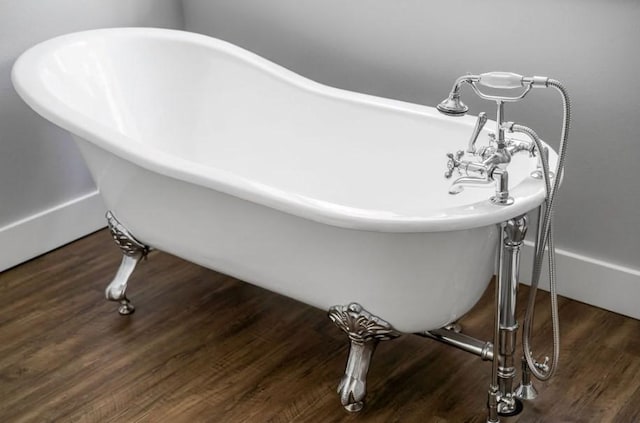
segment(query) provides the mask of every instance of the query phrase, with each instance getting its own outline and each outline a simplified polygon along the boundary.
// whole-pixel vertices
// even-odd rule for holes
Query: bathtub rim
[[[70,33],[46,40],[25,51],[14,64],[11,75],[14,87],[20,96],[33,110],[53,123],[109,152],[151,171],[205,187],[317,222],[350,229],[384,232],[436,232],[467,229],[495,224],[528,212],[538,206],[544,200],[544,187],[541,181],[528,177],[511,189],[511,195],[516,199],[515,204],[508,206],[493,205],[488,198],[483,201],[433,211],[428,215],[401,215],[384,211],[349,208],[277,189],[223,170],[171,155],[157,148],[140,142],[92,119],[82,119],[82,113],[66,105],[49,92],[37,74],[37,64],[49,50],[90,37],[116,34],[162,38],[184,41],[209,48],[224,48],[255,66],[303,89],[336,99],[414,114],[442,121],[457,119],[443,116],[431,107],[339,89],[315,82],[234,44],[208,36],[180,30],[153,28],[107,28]],[[554,150],[550,147],[550,160],[553,165],[557,158]]]

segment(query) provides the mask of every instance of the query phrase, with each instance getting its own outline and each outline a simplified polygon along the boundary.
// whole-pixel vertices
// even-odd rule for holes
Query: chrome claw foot
[[[337,390],[342,404],[347,411],[352,412],[358,412],[363,408],[366,391],[366,380],[371,358],[378,342],[376,339],[362,344],[351,341],[350,351],[346,368],[345,373],[340,382]]]
[[[127,287],[128,280],[142,256],[137,256],[123,255],[123,257],[119,268],[114,278],[105,290],[105,295],[108,300],[121,303],[118,309],[119,314],[126,315],[133,313],[135,309],[126,296],[125,292]]]
[[[393,339],[401,335],[393,329],[389,323],[369,313],[356,303],[352,303],[347,306],[335,306],[331,307],[328,314],[330,319],[342,330],[348,335],[350,342],[350,349],[345,373],[340,382],[337,390],[342,404],[348,412],[359,412],[363,407],[366,394],[366,377],[369,369],[371,358],[379,341]]]
[[[127,315],[132,314],[135,310],[135,308],[131,302],[125,297],[121,300],[120,301],[120,305],[118,309],[118,313],[121,315]]]
[[[124,315],[128,315],[134,312],[135,308],[128,299],[125,294],[128,281],[135,268],[139,261],[146,257],[150,249],[149,247],[136,240],[116,218],[109,210],[106,215],[108,225],[114,240],[123,253],[123,257],[119,268],[113,280],[110,282],[105,291],[105,295],[108,300],[115,301],[120,303],[118,310],[119,314]]]

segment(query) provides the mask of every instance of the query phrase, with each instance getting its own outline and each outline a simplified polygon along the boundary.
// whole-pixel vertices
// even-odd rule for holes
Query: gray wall
[[[29,246],[24,243],[42,243],[42,238],[29,239],[33,230],[18,232],[3,229],[18,226],[24,220],[82,196],[96,189],[69,135],[38,116],[27,107],[16,94],[10,81],[10,73],[13,62],[22,51],[39,42],[54,36],[70,32],[101,27],[120,26],[154,26],[180,28],[184,25],[180,0],[0,0],[0,233],[3,245],[0,249],[0,254],[16,247],[27,252],[41,253],[41,247],[37,245]],[[48,248],[69,240],[62,236],[59,241],[49,239],[45,243]],[[0,268],[18,263],[0,261]],[[3,254],[3,259],[12,254]]]
[[[640,138],[637,124],[640,117],[640,62],[638,46],[640,39],[640,8],[636,1],[539,0],[533,3],[509,0],[473,1],[375,0],[236,0],[183,0],[186,29],[207,34],[233,42],[317,81],[342,88],[434,106],[446,95],[456,77],[468,72],[479,73],[494,70],[549,76],[565,82],[572,94],[574,121],[571,134],[566,177],[559,201],[556,222],[558,247],[596,259],[633,268],[640,268]],[[507,106],[507,117],[531,126],[557,148],[560,131],[561,107],[559,96],[552,90],[536,90],[522,103]],[[464,93],[474,115],[483,110],[493,115],[493,104],[476,100],[470,90]],[[452,143],[452,151],[465,144],[466,139]]]
[[[638,46],[640,39],[640,8],[635,1],[549,0],[526,2],[501,0],[428,2],[421,0],[181,0],[84,0],[0,0],[0,229],[95,189],[70,137],[34,114],[16,95],[9,81],[10,66],[20,52],[37,42],[59,34],[89,28],[132,25],[182,28],[211,35],[233,42],[324,84],[433,106],[445,96],[455,78],[463,73],[504,70],[527,74],[548,75],[566,82],[572,94],[574,105],[574,118],[566,179],[557,209],[557,246],[579,254],[636,269],[640,268],[640,186],[639,182],[640,142],[635,125],[640,115],[640,88]],[[542,90],[533,92],[525,102],[509,106],[507,117],[533,126],[548,141],[557,146],[560,106],[556,93]],[[475,114],[484,110],[493,114],[493,107],[466,90],[465,99]],[[451,150],[467,142],[460,139]]]
[[[19,54],[32,45],[57,35],[75,31],[108,26],[150,26],[181,27],[183,23],[180,2],[175,0],[147,0],[125,1],[101,0],[82,1],[68,0],[2,0],[0,4],[0,210],[0,227],[74,198],[95,189],[92,181],[69,135],[42,119],[29,109],[16,94],[10,82],[10,72],[13,63]]]

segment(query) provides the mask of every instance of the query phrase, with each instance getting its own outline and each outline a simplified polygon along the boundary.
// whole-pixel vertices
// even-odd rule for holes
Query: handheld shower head
[[[459,93],[453,90],[448,97],[436,106],[437,110],[444,114],[448,116],[464,116],[469,109],[460,99]]]
[[[478,77],[474,75],[466,75],[457,79],[448,97],[436,106],[437,110],[448,116],[464,116],[469,109],[460,99],[460,92],[462,84],[469,83],[478,79]]]
[[[446,115],[451,116],[462,116],[467,113],[468,108],[460,99],[460,92],[463,84],[469,83],[478,96],[484,99],[497,101],[498,103],[519,101],[525,97],[532,87],[548,87],[548,78],[539,76],[527,77],[518,74],[506,72],[489,72],[477,75],[468,74],[460,77],[456,80],[448,97],[436,106],[437,110]],[[525,89],[519,95],[511,97],[485,94],[478,87],[478,85],[499,89],[510,89],[524,87]]]

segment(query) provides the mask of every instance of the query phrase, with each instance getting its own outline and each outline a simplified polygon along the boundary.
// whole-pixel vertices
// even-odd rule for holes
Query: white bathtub
[[[74,136],[108,208],[137,239],[153,247],[325,310],[335,305],[358,302],[401,332],[418,332],[442,327],[464,315],[478,300],[493,275],[498,223],[539,206],[544,196],[543,183],[528,176],[537,163],[522,154],[515,157],[508,170],[514,205],[500,206],[489,203],[493,188],[470,188],[455,196],[447,194],[451,181],[444,178],[446,154],[465,147],[475,119],[442,117],[432,108],[342,90],[315,83],[236,46],[205,36],[164,29],[105,29],[67,35],[37,45],[22,55],[13,68],[13,81],[18,92],[33,109]]]

